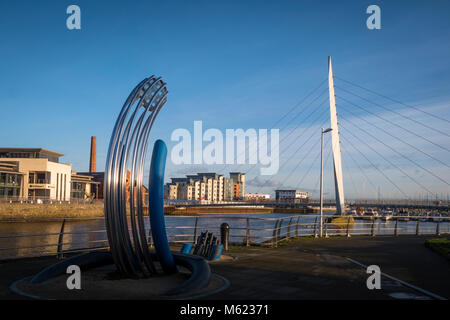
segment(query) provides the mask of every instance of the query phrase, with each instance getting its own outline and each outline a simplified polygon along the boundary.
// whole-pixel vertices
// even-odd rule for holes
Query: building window
[[[71,198],[74,199],[84,199],[85,194],[86,184],[81,182],[72,182],[71,194]]]

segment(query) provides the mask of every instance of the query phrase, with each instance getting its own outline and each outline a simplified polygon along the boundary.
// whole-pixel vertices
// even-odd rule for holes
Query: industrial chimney
[[[89,172],[91,173],[96,172],[96,138],[97,137],[93,136],[91,138],[90,158]]]

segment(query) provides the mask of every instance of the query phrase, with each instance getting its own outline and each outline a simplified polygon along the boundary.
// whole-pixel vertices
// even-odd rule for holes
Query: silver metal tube
[[[149,246],[144,223],[142,194],[143,186],[143,173],[149,135],[154,122],[160,110],[165,103],[168,91],[162,79],[152,76],[140,82],[129,95],[118,117],[111,136],[105,169],[105,194],[104,199],[106,225],[107,233],[113,258],[118,270],[122,273],[135,276],[149,276],[157,271],[149,253]],[[130,214],[129,220],[127,216],[128,207]],[[131,224],[131,237],[130,233],[128,224]]]

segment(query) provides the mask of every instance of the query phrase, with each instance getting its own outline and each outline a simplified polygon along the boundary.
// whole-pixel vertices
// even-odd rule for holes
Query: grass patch
[[[330,224],[332,224],[339,228],[346,228],[348,224],[349,227],[353,227],[354,223],[354,219],[353,216],[349,215],[333,215],[335,216],[328,217],[326,218],[326,222]]]
[[[432,238],[434,239],[430,239],[425,242],[425,246],[440,254],[450,260],[450,238]]]

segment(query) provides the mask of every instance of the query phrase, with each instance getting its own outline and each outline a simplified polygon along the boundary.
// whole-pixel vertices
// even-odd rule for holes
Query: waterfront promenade
[[[418,299],[431,299],[430,296],[409,288],[383,276],[380,290],[368,290],[366,286],[367,273],[365,269],[346,259],[350,258],[365,265],[377,264],[382,272],[413,285],[445,298],[450,298],[450,265],[448,260],[425,247],[424,241],[437,236],[415,236],[405,235],[400,237],[386,236],[372,237],[366,236],[346,238],[340,237],[317,239],[306,237],[286,241],[276,248],[233,246],[224,254],[234,258],[211,263],[212,271],[228,279],[230,285],[224,290],[213,295],[197,297],[201,299],[399,299],[403,298]],[[25,259],[0,262],[1,277],[0,282],[0,299],[26,299],[9,291],[9,285],[15,281],[36,273],[57,260],[52,257]],[[123,298],[128,298],[125,291]]]
[[[230,253],[238,258],[234,263],[220,263],[213,266],[213,271],[230,279],[231,283],[230,289],[211,297],[215,299],[246,299],[250,297],[257,299],[394,299],[390,294],[407,293],[411,298],[415,296],[426,298],[423,294],[399,285],[395,281],[382,277],[382,290],[367,290],[366,283],[367,275],[365,269],[345,259],[350,258],[366,265],[377,264],[382,272],[446,298],[450,298],[450,266],[449,261],[433,252],[424,246],[424,242],[431,237],[419,236],[381,236],[376,238],[366,237],[355,237],[349,238],[341,237],[317,239],[311,238],[302,238],[289,241],[275,249],[267,248],[233,248]]]

